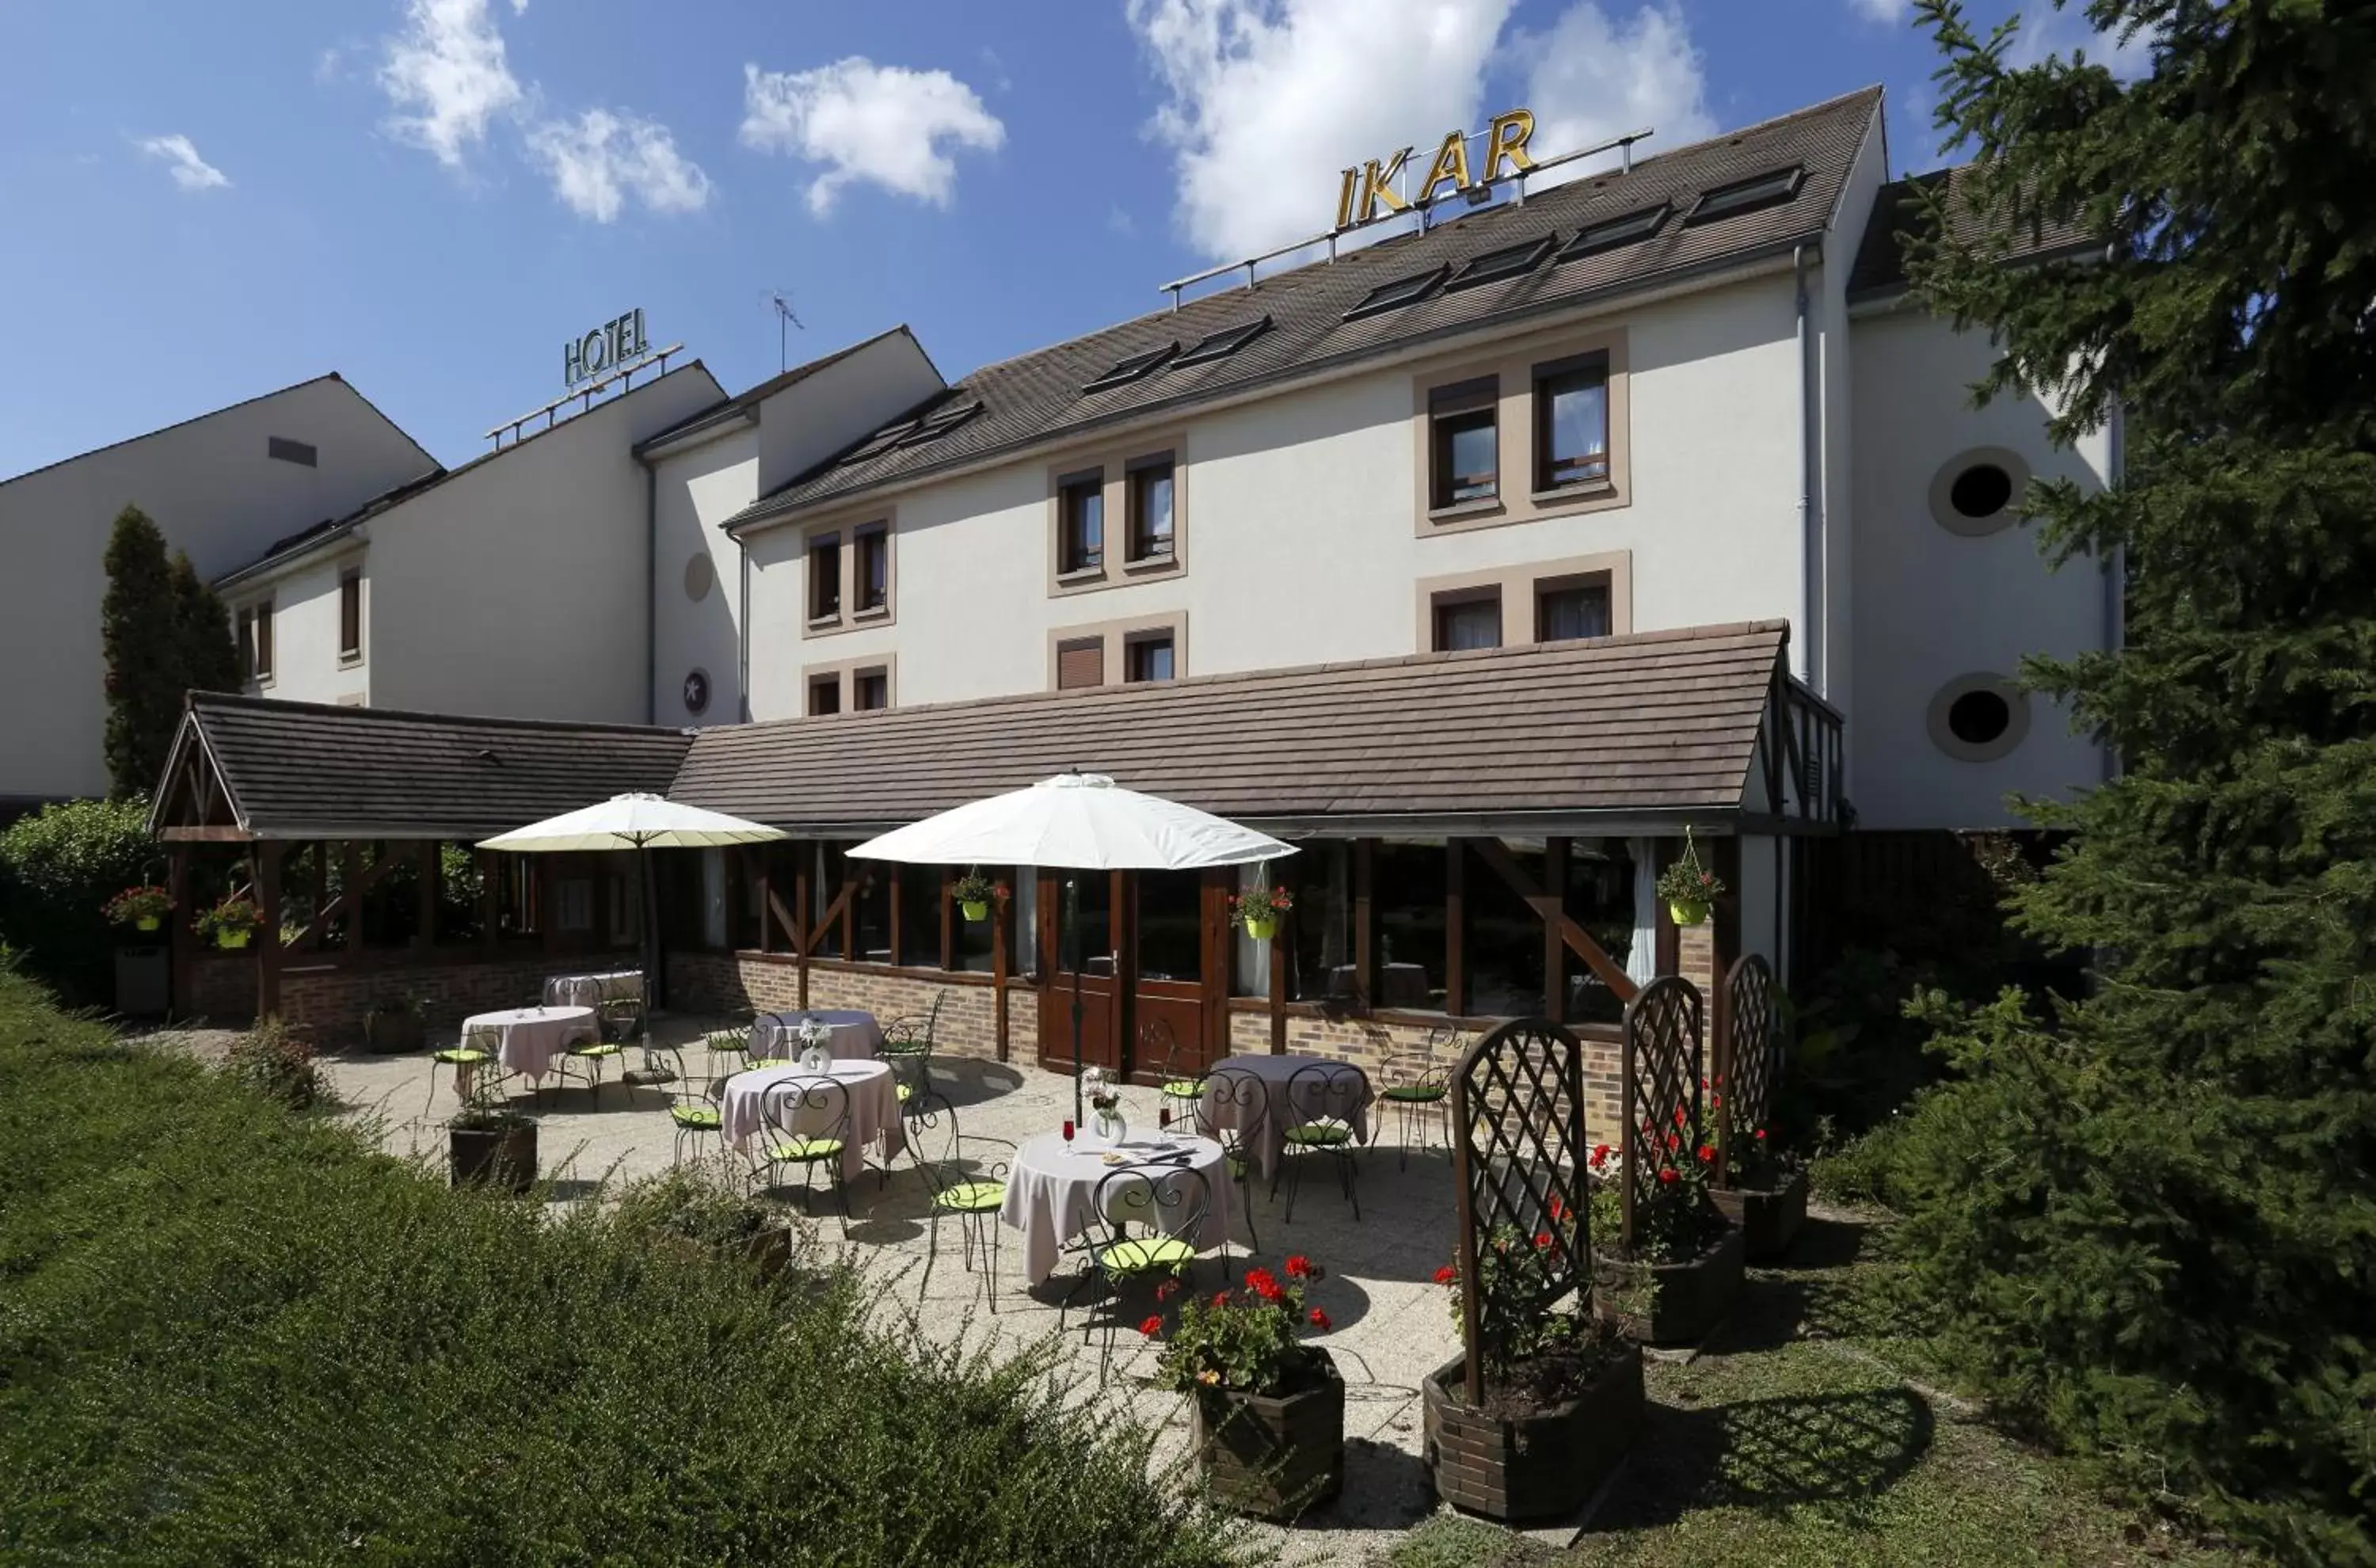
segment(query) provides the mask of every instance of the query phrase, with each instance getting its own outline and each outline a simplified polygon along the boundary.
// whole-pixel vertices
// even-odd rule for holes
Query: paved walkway
[[[1415,1154],[1398,1170],[1396,1117],[1373,1108],[1374,1144],[1360,1156],[1361,1218],[1356,1222],[1325,1166],[1311,1170],[1288,1223],[1284,1190],[1276,1200],[1255,1188],[1252,1219],[1262,1244],[1253,1256],[1275,1268],[1286,1253],[1302,1253],[1329,1271],[1308,1298],[1329,1314],[1332,1331],[1315,1341],[1332,1349],[1347,1384],[1348,1478],[1341,1500],[1309,1515],[1288,1541],[1288,1561],[1358,1562],[1434,1508],[1420,1456],[1420,1379],[1458,1352],[1446,1292],[1432,1279],[1454,1249],[1454,1191],[1449,1158],[1440,1147]],[[1023,1287],[1019,1233],[1004,1233],[995,1317],[980,1311],[981,1281],[962,1268],[956,1227],[944,1223],[940,1256],[925,1280],[927,1184],[903,1156],[883,1187],[871,1172],[851,1184],[850,1249],[862,1265],[886,1278],[886,1294],[917,1305],[920,1330],[945,1341],[986,1335],[1016,1346],[1054,1329],[1067,1271],[1036,1293]],[[649,1175],[669,1168],[675,1140],[664,1088],[622,1087],[615,1061],[596,1099],[581,1078],[516,1101],[539,1119],[541,1158],[558,1202],[582,1198],[606,1181]],[[381,1057],[350,1051],[325,1059],[337,1096],[358,1115],[377,1117],[388,1149],[443,1161],[445,1119],[457,1105],[447,1076],[422,1054]],[[933,1063],[934,1087],[954,1103],[964,1134],[1016,1141],[1056,1129],[1072,1110],[1072,1079],[1030,1066],[942,1057]],[[1180,1397],[1145,1385],[1155,1354],[1132,1328],[1118,1334],[1110,1392],[1164,1424],[1176,1455],[1186,1424]],[[721,1021],[677,1016],[655,1020],[655,1040],[688,1046],[689,1071],[707,1070],[697,1039]],[[1085,1345],[1077,1309],[1066,1342],[1085,1388],[1097,1384],[1102,1326]],[[1124,1110],[1135,1130],[1153,1127],[1159,1098],[1151,1087],[1127,1090]],[[840,1241],[830,1203],[819,1191],[815,1234],[827,1244]],[[1208,1256],[1194,1276],[1201,1288],[1218,1288],[1221,1265]],[[1245,1231],[1239,1226],[1231,1262],[1241,1278]]]

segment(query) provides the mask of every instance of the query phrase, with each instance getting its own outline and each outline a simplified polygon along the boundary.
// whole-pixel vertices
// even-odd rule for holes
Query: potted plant
[[[1579,1244],[1578,1218],[1552,1198],[1547,1225],[1530,1236],[1505,1223],[1478,1237],[1478,1324],[1483,1377],[1481,1401],[1467,1399],[1466,1358],[1455,1358],[1423,1382],[1424,1449],[1439,1495],[1457,1507],[1508,1522],[1571,1515],[1595,1494],[1628,1455],[1644,1426],[1645,1407],[1641,1348],[1619,1327],[1571,1298],[1550,1308],[1569,1250]],[[1455,1322],[1464,1322],[1466,1282],[1457,1261],[1436,1271],[1435,1279],[1450,1290]]]
[[[1299,1338],[1306,1329],[1327,1332],[1330,1321],[1322,1308],[1305,1306],[1305,1289],[1324,1272],[1299,1254],[1282,1264],[1284,1278],[1263,1267],[1248,1268],[1242,1287],[1206,1297],[1187,1294],[1158,1363],[1158,1384],[1190,1396],[1192,1446],[1216,1499],[1238,1512],[1287,1524],[1311,1507],[1336,1497],[1344,1478],[1344,1385],[1330,1352]],[[1166,1321],[1158,1312],[1139,1325],[1150,1340],[1162,1336]],[[1158,1286],[1158,1304],[1181,1290],[1176,1280]]]
[[[474,1070],[469,1080],[462,1107],[449,1121],[449,1158],[453,1186],[494,1182],[516,1194],[526,1194],[535,1185],[538,1169],[538,1128],[534,1121],[496,1098],[493,1073]]]
[[[366,1047],[372,1052],[385,1054],[419,1051],[425,1043],[424,1008],[418,1000],[407,997],[375,998],[364,1011],[363,1025]]]
[[[209,909],[200,912],[193,922],[194,929],[200,936],[211,939],[220,949],[239,949],[247,946],[252,934],[263,925],[262,909],[252,900],[234,895],[226,897]]]
[[[1782,1146],[1766,1125],[1731,1133],[1725,1152],[1728,1183],[1713,1190],[1712,1200],[1740,1232],[1747,1261],[1766,1261],[1785,1253],[1806,1218],[1808,1192],[1804,1159]]]
[[[1230,897],[1229,906],[1231,918],[1241,921],[1249,937],[1259,942],[1271,940],[1275,936],[1279,921],[1292,907],[1292,897],[1286,888],[1261,883],[1250,890]]]
[[[1696,1121],[1678,1107],[1673,1125],[1663,1132],[1645,1129],[1642,1157],[1654,1173],[1646,1199],[1637,1201],[1630,1239],[1624,1238],[1622,1170],[1610,1146],[1598,1145],[1587,1160],[1596,1236],[1606,1238],[1594,1253],[1595,1310],[1633,1336],[1649,1344],[1693,1343],[1705,1336],[1729,1311],[1742,1288],[1742,1239],[1712,1200],[1710,1187],[1718,1151],[1700,1134]]]
[[[714,1166],[695,1165],[673,1170],[630,1186],[622,1195],[618,1212],[623,1222],[644,1227],[665,1246],[686,1256],[708,1256],[751,1264],[765,1279],[774,1280],[788,1268],[793,1253],[793,1232],[784,1224],[781,1209],[746,1193]]]
[[[993,902],[1003,908],[1010,897],[1007,885],[988,876],[975,866],[956,880],[952,888],[952,895],[957,903],[963,918],[969,922],[980,922],[989,919]]]
[[[102,914],[111,923],[130,925],[139,932],[157,932],[172,906],[168,889],[154,885],[137,885],[123,889],[103,906]]]
[[[1660,873],[1656,886],[1659,897],[1667,902],[1674,923],[1681,927],[1697,926],[1705,921],[1714,902],[1725,893],[1727,885],[1700,861],[1692,831],[1687,827],[1682,856]]]

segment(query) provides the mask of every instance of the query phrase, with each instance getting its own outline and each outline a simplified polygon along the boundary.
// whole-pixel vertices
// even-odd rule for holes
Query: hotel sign
[[[564,344],[564,386],[572,386],[648,354],[643,311],[639,306]]]
[[[1496,116],[1483,137],[1485,169],[1480,176],[1473,175],[1467,149],[1470,136],[1455,129],[1443,139],[1415,197],[1407,200],[1396,187],[1416,148],[1408,146],[1384,160],[1373,159],[1342,172],[1335,228],[1342,230],[1430,204],[1443,186],[1455,193],[1489,188],[1501,175],[1505,160],[1512,173],[1524,173],[1537,166],[1526,149],[1536,125],[1531,112],[1521,107]]]

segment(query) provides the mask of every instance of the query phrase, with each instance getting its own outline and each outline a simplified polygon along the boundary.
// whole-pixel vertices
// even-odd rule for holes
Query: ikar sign
[[[1456,193],[1491,185],[1502,173],[1505,160],[1512,173],[1523,174],[1537,166],[1526,148],[1536,126],[1531,112],[1521,107],[1495,116],[1484,136],[1483,173],[1473,174],[1468,153],[1469,134],[1455,129],[1443,137],[1415,197],[1407,200],[1395,187],[1416,148],[1408,146],[1384,160],[1373,159],[1342,172],[1335,227],[1342,230],[1430,204],[1443,188]]]

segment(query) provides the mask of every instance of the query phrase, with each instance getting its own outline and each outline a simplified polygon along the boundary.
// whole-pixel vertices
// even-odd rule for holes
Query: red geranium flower
[[[1556,1221],[1563,1218],[1564,1207],[1561,1198],[1554,1194],[1548,1199],[1548,1214],[1552,1220]]]
[[[1711,1145],[1702,1144],[1695,1151],[1697,1158],[1703,1163],[1710,1163],[1715,1159],[1716,1152]]]
[[[1661,1169],[1658,1173],[1659,1179],[1662,1183],[1673,1183],[1679,1179],[1677,1170],[1669,1167]]]
[[[1674,1109],[1673,1117],[1674,1124],[1679,1127],[1684,1125],[1686,1121],[1686,1112],[1683,1107],[1679,1106]]]
[[[1291,1254],[1285,1259],[1283,1266],[1286,1273],[1290,1278],[1305,1278],[1310,1277],[1313,1271],[1308,1258],[1301,1254]]]
[[[1159,1334],[1163,1325],[1163,1321],[1160,1315],[1150,1315],[1145,1319],[1139,1326],[1142,1335],[1149,1338],[1154,1338]]]
[[[1550,1231],[1538,1232],[1534,1240],[1534,1244],[1539,1250],[1549,1249],[1552,1245],[1553,1238]]]
[[[1322,1308],[1314,1307],[1308,1312],[1308,1319],[1311,1324],[1325,1333],[1332,1327],[1331,1321]]]
[[[1158,1301],[1168,1301],[1180,1292],[1181,1287],[1177,1279],[1167,1279],[1158,1285],[1154,1293]]]
[[[1760,1128],[1755,1130],[1753,1135],[1756,1140],[1763,1142],[1766,1137],[1766,1130]]]
[[[1590,1157],[1590,1165],[1596,1169],[1602,1167],[1612,1153],[1611,1146],[1602,1143],[1596,1146]]]
[[[1680,1135],[1670,1133],[1666,1135],[1665,1146],[1669,1151],[1679,1150],[1681,1145]]]
[[[1721,1109],[1723,1104],[1722,1094],[1718,1093],[1712,1096],[1712,1109]]]
[[[1436,1269],[1433,1278],[1438,1285],[1450,1285],[1457,1279],[1457,1268],[1451,1265],[1446,1265]]]
[[[1245,1276],[1245,1285],[1265,1301],[1277,1301],[1283,1292],[1277,1277],[1265,1269],[1249,1269]]]
[[[1212,1300],[1212,1305],[1216,1308],[1225,1308],[1230,1304],[1230,1295],[1227,1289],[1216,1293]]]

